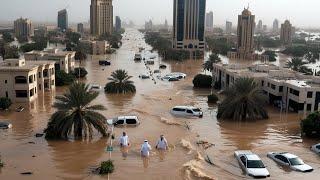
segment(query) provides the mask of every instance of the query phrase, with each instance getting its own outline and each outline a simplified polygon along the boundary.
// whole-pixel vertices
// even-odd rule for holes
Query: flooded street
[[[187,74],[187,78],[177,82],[161,81],[154,76],[155,82],[150,79],[139,79],[139,74],[144,74],[149,71],[143,61],[138,63],[133,61],[134,54],[138,51],[138,47],[142,46],[148,50],[152,48],[144,43],[143,35],[134,29],[127,29],[123,39],[123,44],[116,54],[104,56],[90,56],[80,64],[90,72],[84,82],[98,84],[104,87],[112,71],[119,69],[125,69],[133,78],[137,91],[135,95],[107,95],[102,91],[94,103],[106,105],[107,110],[101,113],[110,118],[122,115],[137,115],[142,123],[138,127],[122,128],[114,128],[117,139],[124,130],[128,133],[131,145],[127,159],[123,161],[119,147],[115,146],[112,156],[115,166],[115,172],[110,175],[110,179],[221,179],[249,179],[242,172],[233,154],[236,149],[251,150],[261,156],[271,175],[270,179],[308,179],[313,180],[320,179],[320,157],[309,150],[309,146],[317,142],[312,140],[301,139],[299,123],[302,116],[295,114],[281,114],[277,109],[269,108],[270,119],[255,122],[241,123],[216,120],[217,105],[208,105],[207,97],[211,90],[193,90],[192,78],[202,71],[203,60],[189,60],[182,62],[159,62],[159,58],[155,58],[155,65],[148,65],[152,71],[158,68],[159,64],[167,64],[167,69],[161,71],[162,75],[172,72],[182,72]],[[0,153],[5,165],[0,171],[0,179],[48,179],[107,179],[107,177],[94,174],[90,172],[98,166],[100,162],[108,159],[109,155],[105,151],[107,141],[96,133],[92,141],[46,141],[43,137],[39,138],[34,137],[36,133],[42,133],[51,115],[55,110],[51,107],[55,96],[63,93],[66,88],[57,87],[55,92],[45,94],[32,103],[28,104],[22,104],[27,109],[20,113],[14,112],[14,108],[21,104],[14,104],[9,112],[0,111],[0,119],[6,119],[12,123],[13,128],[8,130],[0,130]],[[296,154],[315,169],[313,173],[301,173],[282,168],[265,155],[271,151],[286,151]],[[148,167],[144,167],[140,154],[140,147],[144,139],[148,139],[153,149],[156,142],[161,134],[164,134],[169,143],[171,149],[166,153],[164,161],[160,161],[156,151],[152,150],[150,161]],[[196,118],[187,119],[174,117],[169,112],[172,107],[178,105],[193,105],[201,108],[204,112],[204,117],[200,119]],[[196,144],[200,139],[216,145],[207,149]],[[98,61],[106,58],[111,60],[111,66],[99,66]],[[210,165],[203,160],[208,156],[215,165]],[[32,171],[34,175],[24,176],[19,173]]]

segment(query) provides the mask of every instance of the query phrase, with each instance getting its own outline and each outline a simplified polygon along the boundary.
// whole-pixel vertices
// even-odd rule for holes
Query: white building
[[[272,65],[261,64],[255,65],[249,65],[229,64],[231,65],[223,64],[214,64],[213,72],[213,76],[215,80],[218,84],[222,90],[232,86],[232,85],[237,79],[241,77],[245,77],[254,78],[264,92],[269,98],[269,103],[274,105],[287,111],[292,111],[300,113],[307,113],[316,111],[320,109],[320,77],[303,75],[303,74],[284,68],[279,68],[278,66]]]
[[[57,49],[46,49],[48,50],[40,51],[34,51],[28,52],[24,54],[24,57],[26,61],[34,61],[43,60],[54,61],[55,63],[55,69],[64,71],[67,73],[71,72],[75,67],[75,52],[73,51],[60,51]]]
[[[39,93],[43,93],[47,90],[51,90],[55,88],[55,75],[54,62],[50,61],[26,61],[23,59],[8,59],[0,64],[0,97],[6,97],[10,98],[14,102],[27,102],[32,101],[37,98]]]

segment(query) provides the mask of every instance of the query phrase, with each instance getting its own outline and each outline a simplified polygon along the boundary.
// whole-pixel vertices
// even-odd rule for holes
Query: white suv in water
[[[171,113],[172,114],[178,116],[196,116],[200,118],[204,117],[203,116],[203,112],[198,108],[191,106],[176,106],[172,108]]]
[[[314,169],[310,166],[306,164],[297,156],[296,155],[285,152],[279,152],[281,153],[273,152],[269,152],[266,156],[272,159],[279,164],[290,167],[293,170],[303,172],[312,172],[313,170]]]

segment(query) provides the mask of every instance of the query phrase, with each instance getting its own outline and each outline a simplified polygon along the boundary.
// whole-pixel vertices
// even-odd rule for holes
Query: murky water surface
[[[110,179],[216,179],[248,179],[239,168],[238,164],[233,155],[234,150],[248,149],[257,153],[263,160],[270,172],[272,179],[320,179],[320,157],[309,150],[309,146],[317,142],[300,138],[299,122],[302,117],[296,114],[282,114],[276,109],[270,108],[270,119],[263,121],[240,123],[225,121],[218,121],[216,117],[217,107],[206,103],[206,95],[211,93],[207,90],[194,90],[192,86],[192,79],[194,75],[202,71],[202,60],[190,60],[183,62],[161,62],[156,58],[156,64],[149,66],[151,70],[157,69],[160,63],[166,64],[169,68],[162,70],[161,75],[171,72],[183,72],[187,74],[187,78],[181,81],[172,83],[158,80],[155,76],[156,83],[150,79],[144,80],[139,79],[138,76],[149,71],[144,63],[134,63],[133,58],[140,45],[148,50],[152,49],[144,43],[143,36],[135,30],[128,29],[124,37],[123,45],[116,54],[105,56],[89,56],[87,61],[80,63],[90,72],[85,82],[105,85],[111,72],[120,68],[128,71],[137,88],[137,93],[133,95],[107,95],[101,91],[99,96],[95,102],[106,106],[107,110],[101,113],[110,118],[120,115],[138,115],[142,124],[134,128],[115,128],[115,132],[118,138],[122,131],[126,131],[130,137],[131,145],[127,159],[123,160],[120,149],[116,146],[112,155],[116,168]],[[27,109],[19,114],[13,111],[0,112],[0,119],[8,119],[13,125],[13,129],[0,131],[0,152],[3,160],[6,164],[0,171],[0,179],[106,179],[107,177],[90,173],[101,161],[107,160],[109,156],[105,151],[106,141],[96,133],[92,141],[47,141],[43,138],[36,138],[34,135],[43,131],[51,114],[55,111],[51,106],[55,96],[63,93],[65,89],[58,87],[56,91],[39,97],[34,103],[22,104]],[[311,173],[299,173],[282,168],[266,157],[266,153],[270,151],[288,151],[298,155],[316,169]],[[144,139],[148,139],[153,148],[160,134],[164,134],[169,142],[170,150],[165,155],[164,161],[160,160],[157,152],[153,149],[147,169],[139,155],[140,146]],[[200,107],[204,112],[204,118],[187,119],[173,117],[169,112],[170,108],[176,105],[194,105]],[[206,149],[195,144],[200,139],[216,145]],[[113,65],[106,67],[98,66],[98,61],[105,58],[110,59]],[[202,159],[208,155],[215,165],[209,165]],[[19,173],[29,171],[34,174],[24,176]],[[13,109],[20,104],[16,104],[11,108]]]

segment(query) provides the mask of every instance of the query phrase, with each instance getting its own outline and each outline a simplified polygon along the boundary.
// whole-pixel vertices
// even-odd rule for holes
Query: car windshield
[[[265,168],[265,167],[262,161],[260,160],[248,160],[247,163],[247,168]]]
[[[200,112],[200,109],[198,108],[192,109],[194,112]]]
[[[303,165],[304,163],[301,159],[297,158],[290,158],[289,160],[291,165],[293,166],[298,165]]]

